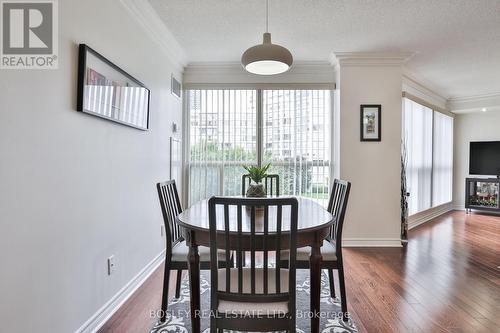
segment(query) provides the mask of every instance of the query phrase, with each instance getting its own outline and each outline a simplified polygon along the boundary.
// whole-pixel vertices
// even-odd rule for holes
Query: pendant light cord
[[[269,12],[268,14],[269,10],[269,0],[266,0],[266,32],[270,32],[268,30]]]

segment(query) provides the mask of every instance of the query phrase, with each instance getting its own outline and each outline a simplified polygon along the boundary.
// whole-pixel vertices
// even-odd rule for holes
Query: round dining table
[[[298,214],[297,247],[311,246],[310,265],[310,300],[311,332],[315,333],[319,332],[321,279],[321,265],[322,259],[321,248],[323,241],[329,234],[330,228],[335,221],[333,216],[318,203],[312,200],[304,198],[298,198]],[[182,229],[183,235],[189,248],[188,255],[189,278],[190,286],[190,309],[192,333],[200,333],[200,261],[198,247],[203,246],[210,247],[208,200],[201,200],[177,216],[177,222]],[[289,223],[284,223],[282,231],[283,244],[290,235],[285,231],[289,230]],[[230,221],[234,221],[234,230],[236,230],[237,215],[235,210],[232,217],[230,211]],[[250,237],[250,226],[243,226],[243,231],[247,228],[248,232],[242,232],[241,237]],[[263,216],[257,213],[255,223],[262,223]],[[249,215],[243,218],[243,223],[250,221]],[[237,233],[230,233],[233,237],[237,237]],[[242,209],[249,214],[249,210]],[[220,232],[224,233],[222,227]]]

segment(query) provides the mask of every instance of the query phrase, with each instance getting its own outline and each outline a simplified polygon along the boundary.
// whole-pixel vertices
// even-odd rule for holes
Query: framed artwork
[[[381,105],[360,105],[360,141],[381,141]]]
[[[144,130],[149,130],[149,112],[150,90],[139,81],[114,64],[97,52],[84,44],[79,44],[78,74],[77,111],[79,111],[139,129]]]
[[[180,184],[182,177],[182,147],[181,140],[177,139],[173,137],[170,137],[170,179],[175,180],[177,184]]]

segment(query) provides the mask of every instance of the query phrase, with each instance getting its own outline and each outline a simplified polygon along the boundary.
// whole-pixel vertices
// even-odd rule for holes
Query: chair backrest
[[[170,255],[172,248],[175,244],[183,239],[180,229],[176,221],[176,216],[182,212],[182,209],[177,190],[175,180],[171,180],[166,182],[158,183],[157,186],[158,194],[164,222],[166,235],[166,241],[167,245],[166,247],[167,255]]]
[[[350,190],[351,184],[347,181],[335,179],[332,190],[330,195],[328,207],[328,211],[335,217],[335,224],[331,227],[329,236],[331,240],[335,241],[336,245],[337,253],[341,254],[342,231]]]
[[[267,195],[275,196],[279,196],[280,194],[279,189],[280,187],[279,176],[278,174],[268,174],[264,179],[264,188],[266,192]],[[250,185],[251,181],[250,177],[248,174],[244,174],[243,176],[242,174],[242,196],[246,196],[246,189],[248,185]]]
[[[298,209],[298,202],[296,198],[289,197],[279,198],[254,198],[212,197],[209,201],[209,208],[211,271],[211,309],[216,312],[220,300],[261,303],[272,302],[288,302],[290,309],[295,309],[295,294]],[[221,281],[224,289],[219,291],[218,268],[218,249],[224,249],[226,264],[224,269],[225,282]],[[281,258],[281,249],[289,249],[289,261],[287,267],[282,267],[280,260],[276,260],[274,268],[272,258]],[[236,267],[231,270],[229,263],[231,250],[236,252]],[[250,252],[250,268],[244,267],[242,259],[246,252]],[[283,283],[285,279],[283,268],[288,268],[288,290],[283,290]],[[256,268],[256,251],[262,259],[262,268]],[[231,284],[231,277],[236,275],[237,284]],[[290,311],[290,317],[295,318],[295,311]]]

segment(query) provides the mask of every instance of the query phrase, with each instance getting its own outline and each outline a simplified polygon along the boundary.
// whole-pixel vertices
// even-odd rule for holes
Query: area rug
[[[150,333],[191,333],[190,312],[189,282],[187,277],[183,279],[181,286],[181,293],[178,299],[174,299],[169,303],[166,321],[162,323],[157,321],[150,331]],[[355,333],[358,331],[351,317],[346,323],[341,318],[341,310],[340,299],[331,299],[327,274],[323,272],[321,282],[322,286],[321,297],[321,309],[320,332],[325,333]],[[310,332],[310,319],[306,317],[309,312],[310,304],[310,287],[309,272],[306,270],[297,270],[297,333],[306,333]],[[202,271],[200,279],[201,303],[201,309],[202,313],[210,310],[210,290],[209,271]],[[209,333],[209,317],[201,319],[201,333]],[[150,315],[154,316],[158,314],[153,313]],[[234,333],[238,332],[230,331]]]

